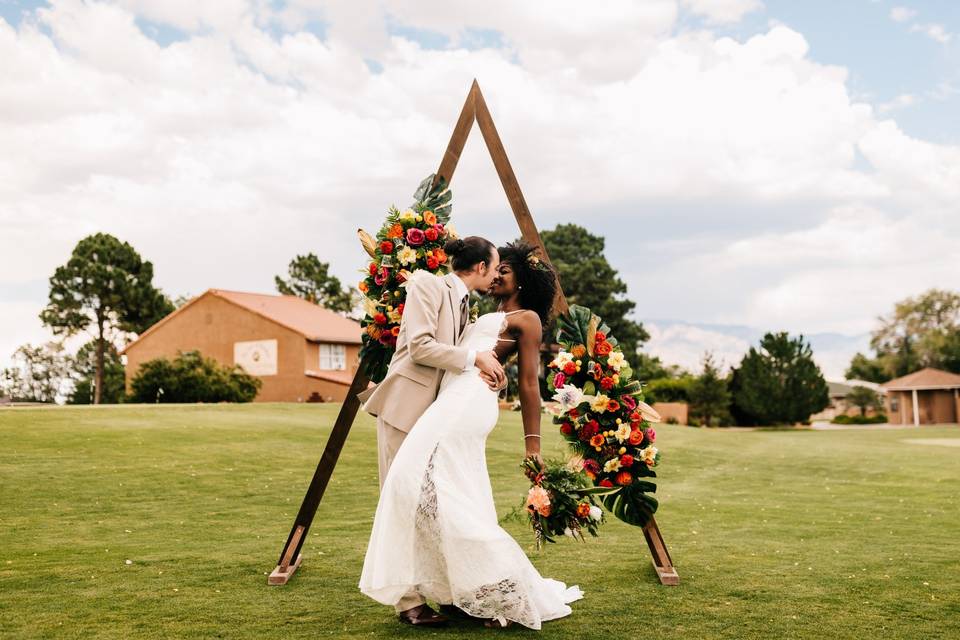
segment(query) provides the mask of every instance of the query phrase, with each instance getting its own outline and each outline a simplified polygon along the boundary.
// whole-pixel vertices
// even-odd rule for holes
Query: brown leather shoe
[[[423,604],[413,608],[399,613],[399,619],[401,623],[409,624],[413,626],[443,626],[447,624],[449,618],[436,612],[426,604]]]
[[[449,617],[456,617],[480,623],[484,623],[486,619],[474,617],[462,609],[452,604],[444,604],[440,606],[440,612]]]

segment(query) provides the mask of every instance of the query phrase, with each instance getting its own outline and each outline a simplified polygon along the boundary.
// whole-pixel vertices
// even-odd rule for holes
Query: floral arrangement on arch
[[[660,422],[660,416],[642,400],[641,388],[608,326],[587,308],[574,305],[567,314],[558,318],[558,340],[561,350],[549,364],[548,386],[556,403],[554,422],[571,449],[582,458],[582,469],[595,486],[610,489],[601,499],[608,511],[629,525],[644,526],[656,510],[659,502],[651,495],[657,488],[649,479],[657,476],[653,469],[659,462],[661,454],[655,445],[656,433],[651,423]]]
[[[421,182],[413,196],[415,203],[402,211],[391,205],[384,223],[374,238],[360,228],[358,232],[362,244],[371,259],[364,271],[365,276],[357,286],[363,295],[365,316],[361,322],[363,332],[360,356],[366,367],[366,372],[374,382],[379,382],[384,378],[395,349],[406,297],[405,283],[413,272],[419,269],[425,269],[433,273],[446,273],[449,267],[448,257],[442,248],[447,241],[458,237],[449,223],[452,207],[452,194],[442,177],[434,186],[435,175],[431,174]]]

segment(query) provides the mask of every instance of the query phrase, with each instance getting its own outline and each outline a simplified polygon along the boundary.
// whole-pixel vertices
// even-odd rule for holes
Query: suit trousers
[[[378,459],[380,487],[382,488],[388,471],[397,453],[405,438],[407,433],[394,427],[378,416],[377,424]],[[411,591],[404,595],[394,607],[398,613],[414,608],[425,603],[425,599],[416,591]]]

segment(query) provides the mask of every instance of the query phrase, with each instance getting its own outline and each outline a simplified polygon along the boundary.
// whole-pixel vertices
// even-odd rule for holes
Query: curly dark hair
[[[558,281],[555,269],[539,257],[539,248],[522,241],[516,241],[498,249],[501,262],[509,264],[513,270],[518,287],[519,301],[522,307],[538,314],[544,326],[548,324],[550,315],[558,289]]]

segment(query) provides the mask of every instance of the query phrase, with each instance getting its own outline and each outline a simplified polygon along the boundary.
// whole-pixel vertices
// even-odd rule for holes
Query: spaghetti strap
[[[522,312],[527,310],[525,309],[519,309],[517,310],[516,310],[508,312],[504,312],[506,316],[507,315],[508,316],[512,314]]]

